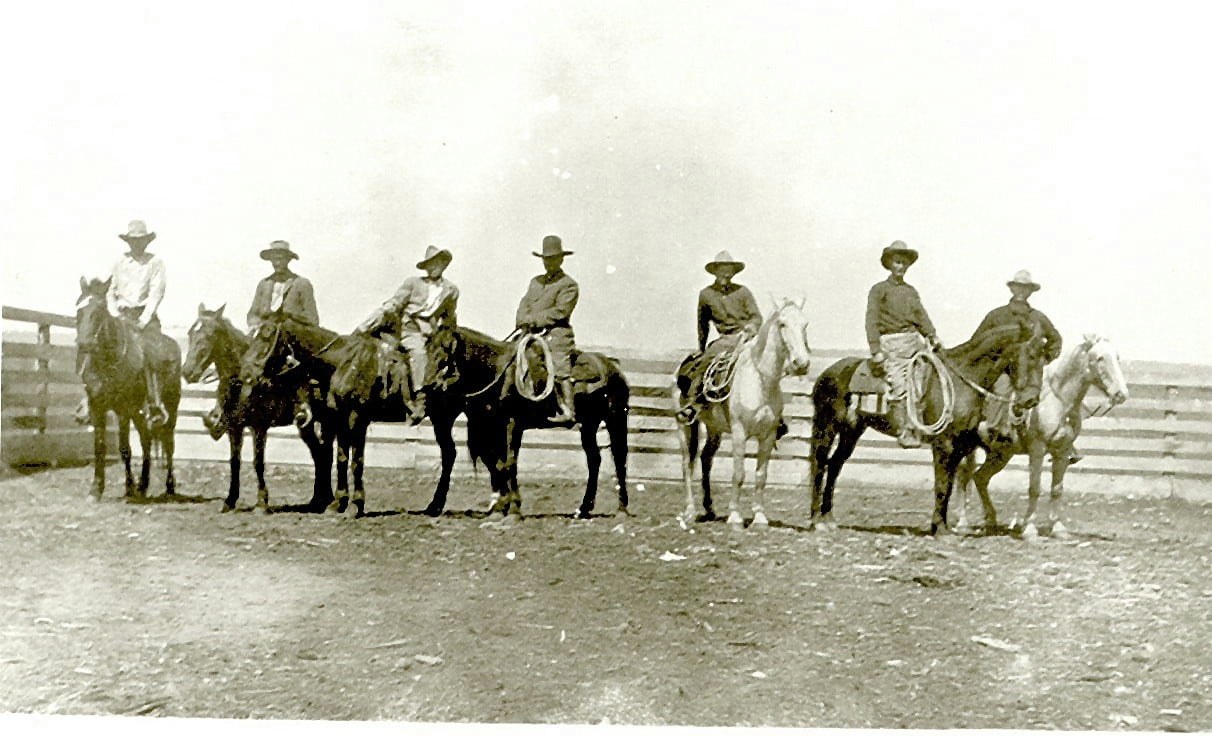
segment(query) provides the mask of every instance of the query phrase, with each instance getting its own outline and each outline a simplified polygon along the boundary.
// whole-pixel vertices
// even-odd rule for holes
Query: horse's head
[[[1119,355],[1110,340],[1094,334],[1085,334],[1083,338],[1082,348],[1087,352],[1086,372],[1090,379],[1110,400],[1112,406],[1120,405],[1130,397],[1126,380],[1121,367]]]
[[[1043,370],[1046,363],[1046,351],[1047,339],[1040,323],[1023,321],[1019,326],[1018,340],[1010,344],[1005,354],[1007,362],[1006,372],[1012,379],[1015,397],[1013,411],[1019,413],[1031,409],[1039,403],[1043,382]]]
[[[81,277],[80,281],[81,293],[76,305],[76,345],[79,353],[86,354],[109,347],[115,338],[110,332],[115,323],[108,311],[106,295],[111,280]]]
[[[201,380],[203,372],[215,361],[216,351],[222,338],[224,325],[224,304],[215,310],[207,310],[203,304],[199,304],[198,317],[188,332],[188,350],[182,366],[182,375],[187,382],[194,383]]]
[[[803,311],[804,301],[795,302],[785,298],[781,304],[777,304],[772,317],[776,331],[789,352],[785,368],[787,374],[800,376],[806,375],[811,367],[810,350],[807,338],[807,319]]]
[[[254,386],[267,382],[288,370],[287,360],[290,355],[289,339],[284,333],[289,318],[279,310],[269,314],[260,322],[250,336],[250,343],[241,359],[241,365],[239,375],[246,392]]]

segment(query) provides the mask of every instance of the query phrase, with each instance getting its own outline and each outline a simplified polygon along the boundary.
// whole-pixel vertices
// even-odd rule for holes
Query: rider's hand
[[[886,359],[886,355],[882,352],[878,350],[872,354],[871,362],[877,364],[882,364]]]

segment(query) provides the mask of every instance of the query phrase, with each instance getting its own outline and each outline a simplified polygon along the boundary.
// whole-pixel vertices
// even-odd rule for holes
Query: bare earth
[[[633,494],[633,518],[569,519],[580,498],[580,481],[529,479],[522,489],[529,518],[512,530],[481,528],[486,479],[458,477],[446,515],[436,521],[411,512],[428,503],[432,479],[389,470],[367,470],[369,519],[309,515],[285,509],[271,515],[217,513],[226,484],[226,465],[198,463],[180,467],[180,502],[126,503],[113,483],[100,504],[85,502],[89,469],[66,469],[0,477],[0,551],[8,571],[0,586],[0,709],[6,712],[248,718],[849,727],[921,727],[1210,730],[1212,721],[1212,509],[1177,502],[1072,496],[1073,540],[1028,544],[1011,536],[928,538],[921,535],[932,503],[928,489],[879,489],[843,479],[835,511],[842,528],[832,533],[808,532],[804,489],[772,489],[769,531],[734,534],[722,523],[700,524],[693,535],[679,528],[673,516],[682,503],[678,486],[653,483]],[[303,503],[309,488],[304,469],[284,466],[271,472],[273,503]],[[1004,519],[1022,510],[1023,498],[997,497]],[[597,510],[615,511],[608,483]]]

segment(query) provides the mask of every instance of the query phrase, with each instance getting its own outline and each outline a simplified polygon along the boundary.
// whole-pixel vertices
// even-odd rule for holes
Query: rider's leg
[[[426,385],[425,381],[428,369],[428,363],[427,342],[425,336],[418,332],[404,331],[401,337],[401,346],[407,351],[409,362],[409,370],[410,396],[405,397],[405,403],[412,417],[414,424],[418,422],[426,415],[426,406],[424,390]]]

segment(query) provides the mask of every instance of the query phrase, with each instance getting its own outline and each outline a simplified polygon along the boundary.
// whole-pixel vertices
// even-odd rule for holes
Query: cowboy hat
[[[426,249],[424,257],[422,260],[416,263],[416,268],[421,269],[427,269],[431,262],[440,259],[444,260],[447,266],[452,260],[452,253],[445,249],[439,249],[433,245],[429,245]]]
[[[733,268],[733,274],[738,273],[745,268],[745,263],[735,260],[727,250],[721,250],[712,261],[706,264],[705,270],[713,275],[717,275],[720,268],[726,266]]]
[[[265,260],[270,260],[273,255],[286,255],[290,259],[296,259],[300,257],[291,249],[289,242],[282,240],[276,240],[271,242],[270,246],[260,251],[260,257]]]
[[[1040,284],[1034,282],[1029,271],[1025,270],[1019,270],[1011,280],[1007,282],[1007,286],[1011,287],[1016,286],[1024,286],[1029,287],[1033,293],[1041,288]]]
[[[887,269],[890,269],[889,262],[894,255],[905,255],[909,260],[909,265],[915,263],[919,255],[917,251],[907,246],[903,241],[898,240],[883,249],[880,259],[881,265]]]
[[[532,252],[533,255],[544,258],[549,257],[572,255],[573,251],[563,249],[561,239],[555,235],[548,235],[543,238],[542,243],[542,252]]]
[[[156,238],[156,232],[149,232],[144,222],[140,220],[131,220],[128,226],[128,232],[117,236],[125,241],[130,242],[134,240],[139,240],[149,243]]]

